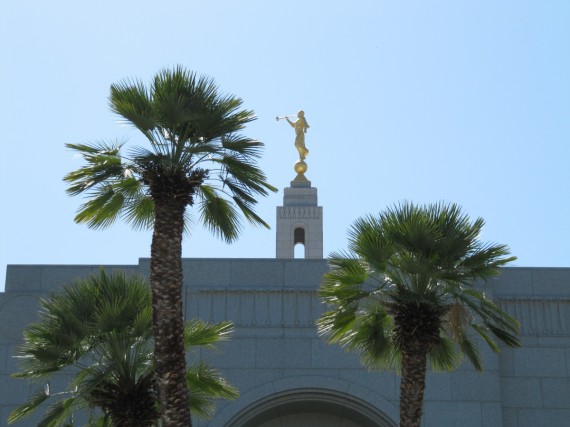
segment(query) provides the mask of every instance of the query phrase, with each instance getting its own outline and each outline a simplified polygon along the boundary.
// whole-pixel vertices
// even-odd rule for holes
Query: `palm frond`
[[[132,321],[132,331],[134,336],[139,337],[143,340],[151,339],[152,333],[152,309],[151,305],[146,307],[141,307],[138,313],[134,317]]]
[[[114,187],[109,185],[101,187],[92,193],[93,195],[89,201],[81,205],[74,219],[78,223],[86,223],[91,228],[97,229],[104,228],[113,224],[119,216],[124,206],[125,198],[123,194],[116,191]]]
[[[66,175],[63,180],[71,184],[66,191],[71,195],[77,195],[107,182],[112,182],[121,179],[125,176],[125,167],[120,156],[120,150],[123,144],[109,144],[101,142],[90,144],[66,144],[67,147],[81,155],[87,163],[87,165]]]
[[[151,95],[142,82],[136,80],[130,79],[111,85],[109,103],[111,110],[125,119],[126,123],[132,124],[140,130],[143,134],[148,135],[148,132],[154,128],[156,122]]]
[[[48,407],[44,416],[40,421],[37,426],[40,427],[55,427],[63,424],[66,420],[70,418],[75,406],[77,403],[74,397],[69,398],[61,399]]]
[[[463,359],[463,353],[457,350],[457,342],[446,337],[441,337],[438,343],[429,350],[428,358],[433,370],[437,372],[441,372],[455,370],[460,364]]]
[[[200,197],[199,208],[201,222],[214,234],[222,238],[228,243],[234,241],[237,237],[242,227],[240,219],[234,206],[225,199],[219,196],[213,187],[206,185],[200,185],[198,192]]]
[[[488,324],[486,325],[490,330],[491,332],[505,344],[510,347],[515,347],[513,348],[521,347],[520,341],[517,335],[502,327],[499,327],[493,324]],[[516,332],[518,334],[518,328]]]
[[[129,197],[128,202],[124,207],[122,213],[125,221],[132,224],[133,228],[139,230],[152,228],[154,221],[154,214],[155,204],[152,198],[145,191],[141,191]]]
[[[244,216],[250,224],[264,227],[270,230],[270,225],[266,222],[258,215],[254,211],[249,203],[245,202],[244,199],[236,196],[232,198],[236,205],[241,211]]]
[[[324,312],[322,316],[317,321],[317,330],[319,334],[325,336],[329,343],[346,343],[346,337],[350,335],[353,331],[356,320],[356,313],[357,307],[354,305],[350,307],[345,307],[341,310],[329,311]]]
[[[481,292],[473,289],[465,289],[462,293],[457,295],[461,302],[467,306],[482,321],[486,328],[507,345],[511,347],[520,347],[520,342],[516,336],[519,331],[519,325],[518,321],[500,309]]]
[[[323,276],[322,285],[318,292],[321,297],[329,304],[335,304],[337,300],[349,303],[354,300],[364,298],[367,294],[362,289],[362,285],[368,281],[369,277],[369,272],[366,267],[366,264],[357,259],[345,257],[343,254],[332,253],[329,262],[330,270]]]
[[[248,138],[236,133],[230,133],[222,135],[221,139],[221,144],[223,148],[229,152],[240,155],[243,158],[257,158],[261,157],[262,149],[264,145],[262,142]]]
[[[462,303],[456,302],[452,304],[447,312],[444,327],[446,331],[448,336],[449,336],[456,341],[460,341],[465,334],[465,326],[469,325],[470,321],[469,317],[469,313],[466,307]]]
[[[227,321],[211,324],[198,319],[192,319],[185,324],[184,331],[184,342],[186,349],[195,346],[203,346],[207,348],[218,342],[226,340],[230,336],[233,331],[233,326],[232,322]]]
[[[379,306],[369,307],[369,308],[360,315],[355,325],[354,332],[350,337],[346,345],[348,349],[354,349],[361,352],[361,358],[364,366],[374,369],[394,369],[398,367],[400,363],[400,352],[398,347],[393,340],[393,336],[391,332],[393,328],[393,319],[387,312],[384,307]]]
[[[50,397],[49,388],[48,384],[35,393],[23,404],[14,409],[11,413],[8,418],[8,424],[11,424],[29,415],[34,411],[44,402]]]
[[[191,413],[201,418],[212,418],[215,407],[215,399],[224,398],[222,399],[231,400],[239,397],[239,392],[221,376],[217,370],[213,369],[203,362],[199,364],[191,367],[187,371],[187,381],[191,397],[190,402],[190,407]]]
[[[465,335],[458,343],[463,353],[468,359],[477,371],[482,371],[483,369],[482,361],[478,347],[475,341],[470,338],[469,336]]]
[[[479,336],[481,336],[490,348],[496,353],[497,353],[501,350],[500,349],[496,342],[492,339],[488,332],[489,332],[488,328],[486,328],[481,325],[475,323],[471,323],[470,326],[477,332]]]

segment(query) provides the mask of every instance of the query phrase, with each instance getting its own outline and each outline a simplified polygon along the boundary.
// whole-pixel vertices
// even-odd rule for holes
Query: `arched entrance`
[[[328,390],[316,389],[298,389],[279,393],[260,400],[247,407],[234,416],[224,427],[280,427],[285,426],[308,427],[328,427],[332,426],[355,427],[393,427],[397,426],[385,414],[368,404],[351,396]]]

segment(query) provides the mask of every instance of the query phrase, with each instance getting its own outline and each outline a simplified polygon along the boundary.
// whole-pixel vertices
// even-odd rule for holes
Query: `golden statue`
[[[295,130],[296,135],[295,140],[295,146],[299,154],[300,160],[304,160],[309,153],[309,151],[305,145],[305,134],[310,126],[309,127],[308,123],[305,118],[304,111],[300,110],[297,115],[297,119],[294,123],[288,118],[291,116],[276,117],[276,121],[277,120],[285,118],[287,121]]]

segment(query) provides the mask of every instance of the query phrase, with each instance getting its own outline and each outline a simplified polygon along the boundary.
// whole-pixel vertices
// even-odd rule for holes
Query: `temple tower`
[[[323,214],[322,207],[318,206],[317,193],[317,188],[311,187],[311,183],[300,172],[295,180],[291,181],[291,186],[284,189],[283,206],[277,206],[276,237],[276,258],[294,258],[295,245],[300,244],[304,245],[304,257],[308,259],[323,259]]]

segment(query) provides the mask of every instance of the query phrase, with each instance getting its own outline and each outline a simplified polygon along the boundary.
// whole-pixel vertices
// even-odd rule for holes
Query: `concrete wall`
[[[390,372],[368,372],[361,368],[357,356],[325,343],[316,333],[314,325],[323,308],[316,296],[316,288],[327,267],[325,260],[239,259],[185,259],[184,264],[186,315],[212,321],[233,320],[236,330],[231,340],[221,345],[219,352],[205,351],[200,355],[222,371],[240,391],[242,397],[232,402],[219,402],[216,418],[208,422],[197,422],[198,426],[236,427],[252,413],[271,412],[271,402],[282,402],[274,408],[276,418],[280,409],[287,408],[306,397],[316,413],[331,411],[337,406],[361,419],[360,425],[367,426],[366,417],[382,419],[380,426],[394,426],[398,416],[399,378]],[[428,373],[423,426],[429,427],[463,427],[568,426],[570,418],[570,269],[528,268],[506,268],[501,276],[488,284],[490,293],[501,307],[521,321],[523,349],[505,349],[498,355],[483,347],[486,372],[477,373],[467,363],[454,373]],[[57,290],[65,283],[97,271],[98,266],[8,266],[6,292],[0,295],[0,425],[4,425],[8,413],[28,396],[31,387],[24,381],[11,379],[8,375],[16,369],[11,354],[21,338],[22,328],[35,319],[39,298]],[[108,266],[109,269],[120,268],[134,273],[149,274],[149,259],[141,259],[137,266]]]

